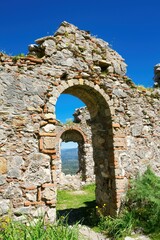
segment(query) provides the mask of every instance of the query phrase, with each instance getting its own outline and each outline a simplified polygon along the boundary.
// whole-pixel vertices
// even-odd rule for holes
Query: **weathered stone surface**
[[[49,200],[50,200],[50,201],[55,199],[55,190],[52,188],[48,188],[48,187],[44,189],[42,193],[42,199]]]
[[[29,193],[26,193],[26,196],[27,200],[34,202],[38,199],[37,198],[36,193],[31,193],[33,194]]]
[[[4,194],[4,198],[8,199],[12,199],[21,198],[22,196],[22,191],[19,186],[19,184],[12,182],[10,184],[9,182],[8,188],[5,189]]]
[[[42,129],[46,132],[53,132],[55,130],[55,126],[52,124],[49,124],[45,125]]]
[[[54,119],[55,119],[55,115],[50,113],[46,114],[45,113],[44,118],[45,120]]]
[[[139,124],[134,124],[132,127],[132,134],[134,137],[139,136],[141,135],[142,131],[143,125]]]
[[[31,154],[29,157],[29,159],[32,159],[32,161],[29,165],[27,170],[24,175],[23,178],[26,182],[26,183],[31,184],[33,183],[38,186],[44,183],[45,182],[50,182],[51,180],[50,163],[50,158],[48,155],[40,153],[35,153],[37,154]]]
[[[0,216],[1,216],[8,213],[10,209],[10,200],[8,199],[6,200],[1,200],[0,203]]]
[[[5,177],[2,175],[0,175],[0,186],[4,184],[5,184],[6,180],[5,182]]]
[[[24,215],[29,215],[32,209],[31,207],[25,208],[27,207],[19,207],[21,208],[17,208],[14,212],[16,216],[22,216],[20,215],[26,216]],[[26,217],[23,219],[26,220]]]
[[[155,65],[154,70],[154,86],[156,87],[160,87],[160,64],[156,64],[158,65]]]
[[[55,222],[56,220],[56,208],[51,208],[47,211],[47,215],[50,222]]]
[[[55,148],[55,138],[53,137],[45,137],[43,141],[43,145],[45,149],[51,149]]]

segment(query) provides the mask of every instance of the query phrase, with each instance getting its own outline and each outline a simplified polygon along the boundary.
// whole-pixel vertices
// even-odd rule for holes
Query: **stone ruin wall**
[[[154,86],[155,88],[160,87],[160,64],[158,64],[154,66]]]
[[[76,190],[79,189],[86,184],[95,183],[94,164],[93,158],[92,135],[90,123],[90,116],[88,111],[86,107],[82,107],[75,110],[74,115],[73,113],[74,118],[73,122],[66,124],[61,124],[57,125],[57,134],[58,132],[56,139],[57,144],[56,144],[57,166],[56,165],[57,172],[57,185],[58,189],[72,189]],[[61,141],[66,142],[72,141],[77,143],[78,145],[78,159],[79,167],[76,174],[72,176],[71,174],[65,175],[62,171],[62,162],[60,150],[60,145]]]
[[[56,102],[61,93],[68,93],[78,97],[86,104],[90,115],[90,123],[92,134],[93,157],[95,164],[96,186],[96,202],[101,207],[105,202],[108,207],[105,213],[110,214],[117,213],[126,190],[129,179],[146,170],[147,166],[151,166],[156,174],[160,176],[160,109],[159,104],[160,92],[158,88],[150,91],[138,89],[126,75],[126,65],[121,56],[110,48],[107,43],[100,39],[93,38],[87,31],[81,31],[76,27],[64,21],[54,35],[36,40],[36,45],[29,45],[29,56],[13,58],[4,54],[0,54],[0,156],[0,215],[4,215],[11,211],[15,219],[23,219],[24,215],[31,215],[35,217],[44,212],[50,221],[54,221],[56,216],[56,195],[59,159],[57,147],[59,143],[58,134],[58,124],[55,113]]]
[[[83,151],[85,152],[85,157],[84,155],[83,159],[80,164],[80,169],[85,169],[83,170],[82,171],[82,180],[84,175],[84,180],[89,183],[94,182],[95,182],[94,165],[93,155],[92,138],[92,134],[90,120],[90,115],[88,111],[87,107],[82,107],[77,109],[76,109],[73,115],[74,117],[74,118],[73,122],[80,127],[83,133],[87,136],[85,141],[82,147],[83,147]],[[84,171],[84,174],[83,173]]]

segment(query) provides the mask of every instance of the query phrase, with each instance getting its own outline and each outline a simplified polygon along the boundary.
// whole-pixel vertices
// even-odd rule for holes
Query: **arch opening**
[[[112,121],[110,109],[107,100],[109,100],[108,95],[106,98],[104,91],[100,91],[100,87],[96,88],[96,86],[92,87],[88,85],[74,85],[72,86],[68,86],[63,92],[63,94],[70,94],[77,97],[86,104],[90,117],[87,121],[87,123],[90,127],[91,131],[91,136],[93,152],[94,171],[96,178],[96,199],[97,205],[102,207],[105,203],[107,207],[105,210],[105,214],[109,214],[114,215],[117,211],[116,189],[114,159],[113,142]]]
[[[78,153],[78,144],[71,141],[65,142],[66,141],[62,141],[61,146],[61,156],[62,168],[62,172],[66,175],[74,175],[78,172],[79,168]]]
[[[84,123],[83,119],[78,118],[83,116],[79,116],[79,109],[81,109],[81,113],[86,108],[85,104],[80,99],[69,94],[63,94],[63,92],[57,100],[56,105],[56,111],[58,120],[61,122],[61,126],[57,126],[57,132],[59,132],[57,140],[61,143],[57,145],[57,151],[59,158],[60,165],[59,170],[61,172],[59,177],[60,181],[59,188],[63,187],[63,179],[67,177],[63,175],[70,172],[68,171],[63,171],[63,161],[62,144],[66,143],[70,144],[71,143],[77,143],[77,148],[78,154],[77,152],[78,165],[77,170],[74,175],[76,175],[76,182],[80,181],[82,182],[89,183],[94,182],[95,177],[94,176],[94,168],[93,161],[92,152],[91,140],[90,143],[86,137],[85,133]],[[74,161],[72,166],[70,166],[71,170],[75,165]],[[67,122],[62,124],[67,118]],[[70,171],[71,176],[73,172],[74,171]],[[72,148],[69,154],[71,155]],[[80,187],[83,183],[79,184]],[[75,118],[71,118],[72,115]],[[90,163],[90,159],[91,161],[93,163]]]
[[[81,101],[78,97],[68,94],[64,94],[62,93],[58,98],[56,103],[56,107],[55,109],[56,113],[56,117],[61,123],[65,124],[69,124],[73,122],[74,118],[73,119],[73,114],[76,108],[84,107],[85,106],[84,102]]]
[[[75,150],[75,148],[71,150],[70,148],[70,156],[73,160],[74,156],[75,156],[75,152],[76,150],[77,161],[77,168],[73,175],[76,175],[77,173],[81,173],[82,179],[83,181],[84,179],[85,174],[84,161],[84,140],[83,136],[77,129],[73,129],[73,127],[72,126],[70,130],[69,126],[68,129],[63,131],[62,135],[61,136],[61,141],[64,142],[68,143],[72,141],[72,142],[77,143],[77,147]],[[61,152],[61,162],[63,163],[62,154],[62,149]],[[62,172],[63,170],[63,164],[62,165]],[[76,161],[73,162],[74,165]],[[66,154],[65,157],[67,157]]]
[[[94,169],[93,154],[93,150],[91,145],[85,135],[81,129],[74,125],[74,126],[70,127],[70,126],[67,127],[65,126],[60,133],[58,138],[60,143],[58,149],[57,147],[57,152],[59,152],[59,159],[60,165],[61,167],[59,169],[61,173],[60,174],[59,181],[58,185],[59,189],[67,188],[78,189],[80,188],[85,184],[95,183]],[[70,155],[72,159],[74,158],[75,154],[75,150],[77,150],[77,169],[74,174],[70,174],[70,175],[66,174],[63,170],[63,162],[62,149],[60,149],[61,145],[61,143],[65,142],[67,143],[71,142],[72,141],[77,144],[77,149],[70,149]],[[75,166],[75,162],[72,162],[73,165],[71,167]],[[73,151],[73,156],[71,156],[71,155]],[[65,158],[67,158],[67,155],[65,155]],[[67,151],[68,152],[69,148]]]

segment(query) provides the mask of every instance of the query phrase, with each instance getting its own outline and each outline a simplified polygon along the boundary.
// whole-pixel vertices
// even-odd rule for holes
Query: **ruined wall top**
[[[26,74],[28,70],[35,71],[36,65],[43,65],[43,75],[45,74],[52,77],[54,71],[54,76],[60,76],[60,80],[64,80],[76,78],[75,74],[71,74],[71,71],[77,73],[84,79],[88,79],[93,80],[96,85],[102,82],[102,84],[106,83],[108,87],[106,80],[106,76],[116,74],[125,78],[126,70],[126,64],[121,56],[109,46],[109,44],[101,39],[95,37],[91,35],[88,31],[80,30],[75,26],[69,23],[64,21],[57,30],[54,35],[41,38],[35,40],[35,44],[30,44],[28,47],[29,51],[27,56],[17,56],[13,57],[0,53],[0,71],[8,70],[6,72],[17,71],[17,66],[20,70],[21,67],[25,69],[20,71],[21,74]],[[160,64],[157,64],[154,68],[154,87],[160,87]],[[131,85],[128,81],[126,85]],[[68,69],[70,73],[68,77]],[[52,67],[52,70],[48,69]],[[126,83],[126,80],[123,81]]]
[[[55,65],[59,65],[71,67],[80,71],[85,67],[86,69],[85,62],[90,65],[91,71],[107,73],[109,72],[116,73],[120,75],[125,75],[126,71],[126,65],[123,58],[115,51],[110,48],[108,43],[100,39],[94,37],[90,35],[88,31],[79,30],[78,28],[73,25],[66,22],[63,22],[53,36],[49,36],[41,38],[36,40],[36,44],[29,45],[29,54],[35,55],[39,57],[45,56],[45,60],[48,64]],[[68,56],[67,62],[66,60],[66,56]],[[79,58],[81,56],[81,61]]]
[[[160,62],[158,65],[157,63],[154,67],[154,87],[160,87]]]

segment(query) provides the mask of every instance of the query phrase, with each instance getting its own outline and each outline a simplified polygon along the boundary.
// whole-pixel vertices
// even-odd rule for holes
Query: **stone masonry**
[[[160,87],[160,64],[156,64],[158,65],[155,65],[154,70],[154,87]]]
[[[126,75],[126,65],[123,58],[116,52],[109,47],[108,43],[94,37],[71,24],[63,22],[54,35],[41,38],[35,41],[36,44],[30,45],[28,56],[11,57],[1,53],[0,58],[0,183],[0,215],[13,214],[14,219],[22,219],[26,215],[37,217],[41,214],[45,214],[50,221],[55,221],[56,215],[56,193],[59,174],[60,170],[59,143],[68,137],[73,138],[71,132],[65,135],[65,131],[60,132],[59,125],[55,113],[56,102],[61,93],[74,95],[79,98],[86,104],[90,117],[89,122],[92,135],[92,147],[93,151],[94,171],[96,180],[96,200],[99,207],[106,203],[106,214],[117,214],[119,209],[130,179],[138,174],[144,172],[149,165],[156,174],[160,176],[160,92],[159,88],[140,90]],[[86,131],[73,130],[83,147],[87,138]]]
[[[82,107],[77,109],[76,109],[73,115],[74,119],[73,123],[63,124],[65,125],[59,124],[59,127],[57,123],[57,131],[58,133],[56,137],[56,148],[57,162],[56,166],[57,172],[57,187],[60,189],[74,189],[76,190],[81,188],[84,184],[88,184],[93,183],[95,182],[94,165],[93,157],[92,136],[91,127],[89,121],[90,123],[90,116],[88,111],[86,107]],[[66,142],[72,141],[78,143],[78,156],[79,168],[76,175],[72,176],[70,174],[66,175],[62,172],[62,164],[60,146],[61,141]]]

